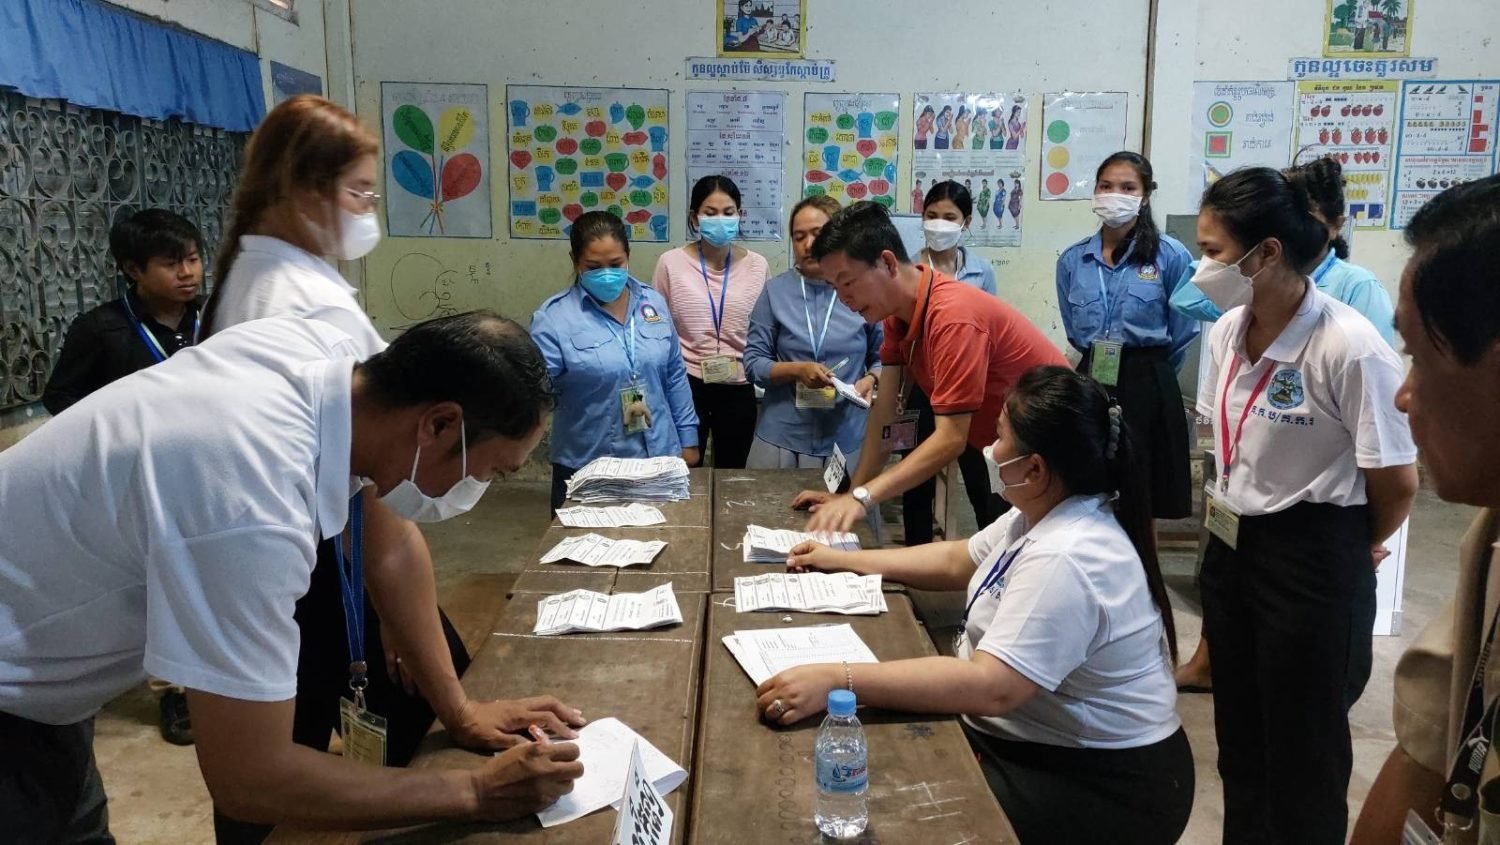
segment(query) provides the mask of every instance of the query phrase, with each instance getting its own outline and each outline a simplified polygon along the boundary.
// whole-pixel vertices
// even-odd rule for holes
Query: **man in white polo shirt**
[[[414,771],[371,767],[295,745],[291,739],[299,640],[292,607],[307,588],[318,538],[340,537],[348,558],[345,607],[363,608],[363,583],[378,600],[434,589],[379,555],[362,558],[363,539],[392,529],[378,518],[362,527],[363,502],[378,495],[391,512],[411,518],[447,518],[471,508],[492,476],[519,468],[540,438],[551,401],[544,363],[522,328],[491,313],[471,313],[420,324],[363,364],[348,334],[319,321],[280,317],[234,327],[160,365],[104,388],[0,456],[0,812],[7,842],[110,841],[91,745],[91,717],[108,701],[150,674],[187,688],[201,770],[217,805],[237,820],[368,829],[430,820],[512,818],[532,812],[568,791],[581,770],[575,746],[520,743],[473,771]],[[367,657],[351,644],[349,686],[362,685]],[[543,715],[519,706],[502,730],[519,731]],[[548,714],[577,722],[577,713],[551,701]],[[359,746],[378,746],[378,730],[362,729]]]

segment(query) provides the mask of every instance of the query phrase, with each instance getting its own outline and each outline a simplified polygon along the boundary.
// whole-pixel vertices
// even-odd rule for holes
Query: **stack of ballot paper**
[[[832,573],[778,573],[735,578],[736,609],[741,612],[770,610],[837,613],[849,615],[876,615],[887,610],[879,574],[860,576],[850,572]]]
[[[627,505],[595,508],[581,506],[559,509],[556,514],[564,526],[573,527],[627,527],[656,525],[665,523],[666,519],[660,510],[654,507],[637,503]]]
[[[748,526],[742,542],[745,562],[764,563],[785,563],[792,548],[805,541],[815,541],[842,551],[857,551],[861,547],[855,534],[826,532],[814,533],[770,529],[752,524]]]
[[[870,402],[858,393],[856,389],[851,385],[835,377],[833,380],[833,384],[838,394],[859,407],[867,409],[870,408]]]
[[[536,814],[544,828],[566,823],[608,806],[617,805],[623,802],[634,749],[638,753],[647,777],[660,795],[669,794],[686,780],[686,772],[647,740],[615,718],[602,718],[579,729],[577,740],[570,740],[579,747],[578,761],[583,764],[584,774],[574,782],[573,791]]]
[[[592,461],[572,476],[567,483],[567,497],[588,504],[606,501],[675,501],[689,498],[689,472],[686,463],[679,457],[633,458],[604,457]]]
[[[824,626],[741,630],[723,638],[723,642],[757,686],[784,670],[798,666],[823,663],[877,663],[876,657],[848,624]]]
[[[643,593],[620,593],[612,595],[581,589],[545,598],[538,602],[537,620],[532,633],[540,635],[553,635],[578,632],[600,632],[630,630],[644,630],[682,622],[682,616],[672,586],[668,583]]]
[[[562,560],[569,560],[591,566],[611,566],[620,567],[650,563],[659,552],[668,544],[664,541],[641,541],[625,539],[614,539],[592,533],[565,538],[541,557],[540,563],[552,563]]]

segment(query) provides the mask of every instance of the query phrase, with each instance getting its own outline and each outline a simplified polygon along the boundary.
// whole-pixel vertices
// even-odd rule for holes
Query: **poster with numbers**
[[[1392,167],[1399,81],[1303,81],[1297,83],[1296,130],[1293,147],[1295,161],[1304,162],[1325,156],[1337,159],[1343,168],[1348,213],[1357,229],[1385,228],[1388,223],[1389,176]]]
[[[515,238],[566,239],[573,221],[589,210],[607,210],[626,221],[632,241],[664,242],[668,239],[669,209],[668,91],[664,89],[630,89],[511,85],[506,88],[510,184],[510,235]]]
[[[1447,188],[1493,175],[1500,158],[1500,80],[1407,81],[1403,86],[1393,188],[1391,228],[1403,229],[1421,206]]]
[[[781,92],[745,91],[690,91],[686,93],[687,123],[687,191],[703,176],[722,175],[732,179],[741,192],[743,217],[742,236],[752,240],[780,240],[782,228],[784,153],[785,148],[784,117],[785,94]]]
[[[845,204],[862,200],[873,200],[891,211],[895,211],[900,98],[898,94],[861,93],[843,94],[806,93],[804,97],[804,133],[803,196],[828,195]]]

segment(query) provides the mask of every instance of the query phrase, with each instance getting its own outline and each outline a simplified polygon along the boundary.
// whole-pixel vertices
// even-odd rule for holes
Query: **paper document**
[[[537,620],[532,633],[541,635],[553,635],[577,632],[596,632],[649,629],[683,622],[681,612],[670,582],[643,593],[619,593],[612,595],[581,589],[547,597],[538,602]]]
[[[757,686],[784,670],[797,666],[822,663],[875,663],[879,661],[848,624],[838,625],[735,631],[733,635],[723,638],[723,642]]]
[[[555,513],[564,526],[573,527],[625,527],[659,525],[667,522],[661,511],[657,508],[637,503],[632,503],[628,505],[597,508],[580,506],[560,509]]]
[[[876,615],[887,610],[879,575],[860,576],[850,572],[832,573],[811,572],[807,573],[772,573],[735,579],[736,609],[741,612],[773,610],[870,615]]]
[[[856,551],[861,547],[855,534],[826,532],[814,533],[764,528],[753,524],[748,526],[742,541],[745,562],[766,563],[785,563],[792,548],[805,541],[819,542],[837,550]]]
[[[589,504],[605,501],[674,501],[689,498],[689,469],[681,457],[633,458],[602,457],[592,461],[573,475],[567,482],[567,497]]]
[[[664,540],[642,541],[623,539],[614,539],[595,534],[589,534],[567,537],[542,556],[540,563],[553,563],[563,560],[569,560],[590,566],[610,566],[621,567],[650,563],[667,544]]]
[[[661,795],[668,795],[686,779],[686,772],[647,740],[616,718],[606,718],[590,723],[581,729],[575,742],[579,748],[579,761],[584,765],[584,775],[575,782],[573,791],[537,814],[543,827],[551,827],[571,821],[608,806],[619,806],[627,785],[633,747],[638,747],[647,777]]]
[[[673,812],[647,775],[645,765],[641,758],[639,747],[637,743],[632,746],[631,759],[612,842],[612,845],[670,845],[674,818]]]
[[[858,406],[867,409],[871,407],[871,403],[857,392],[853,386],[835,377],[833,377],[833,383],[837,393]]]

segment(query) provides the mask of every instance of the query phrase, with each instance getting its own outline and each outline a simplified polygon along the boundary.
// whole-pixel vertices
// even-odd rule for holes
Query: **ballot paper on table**
[[[647,740],[616,718],[605,718],[593,722],[581,729],[575,742],[579,749],[579,762],[583,764],[585,774],[574,782],[574,790],[537,814],[543,828],[551,827],[571,821],[608,806],[619,806],[627,786],[633,748],[638,748],[646,775],[660,795],[671,794],[686,778],[686,772]]]
[[[831,573],[811,572],[807,573],[769,573],[735,579],[736,609],[741,612],[772,610],[839,613],[849,615],[877,615],[888,610],[881,587],[882,577],[877,574],[862,576],[849,572]]]
[[[670,845],[674,816],[673,812],[647,775],[638,744],[632,746],[631,761],[612,841],[613,845]]]
[[[612,595],[581,589],[547,597],[538,602],[537,620],[532,633],[540,635],[553,635],[578,632],[599,632],[629,630],[644,630],[683,622],[682,615],[670,582],[643,593],[618,593]]]
[[[797,666],[824,663],[877,663],[877,659],[849,624],[838,625],[750,630],[739,630],[723,638],[723,642],[757,686],[784,670]]]
[[[659,540],[647,541],[608,538],[594,533],[567,537],[542,556],[540,563],[554,563],[565,559],[590,566],[609,566],[622,567],[634,565],[649,564],[668,543]]]
[[[661,511],[654,507],[637,503],[633,503],[623,506],[613,506],[598,508],[581,506],[560,509],[555,513],[565,527],[631,527],[663,524],[667,521]]]
[[[687,463],[680,457],[628,458],[605,457],[594,460],[576,472],[567,482],[566,497],[588,504],[607,501],[675,501],[689,498],[689,477]]]
[[[856,389],[851,385],[835,377],[832,380],[837,393],[858,406],[867,409],[871,407],[871,403],[867,399],[860,395]]]
[[[753,524],[748,526],[742,541],[744,561],[756,563],[785,563],[792,548],[805,541],[815,541],[842,551],[857,551],[860,547],[858,538],[852,533],[819,532],[815,533],[767,528]]]

